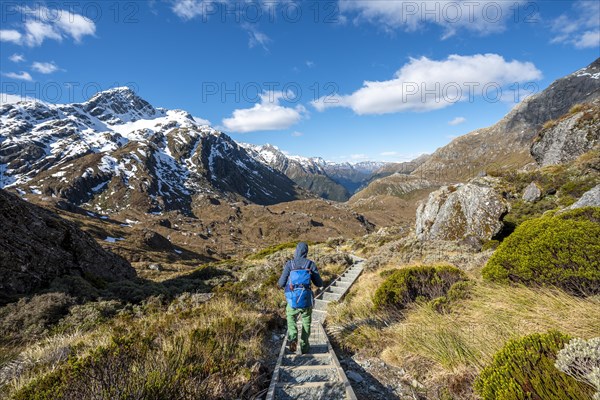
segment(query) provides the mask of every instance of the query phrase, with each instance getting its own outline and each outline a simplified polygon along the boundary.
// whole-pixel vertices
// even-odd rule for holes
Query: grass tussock
[[[68,355],[65,362],[46,365],[46,372],[41,372],[39,362],[36,373],[29,379],[23,377],[10,383],[8,392],[14,399],[93,399],[100,393],[106,398],[140,398],[153,399],[176,398],[182,399],[239,397],[254,384],[260,386],[264,377],[259,362],[268,350],[265,339],[270,317],[225,296],[206,302],[195,302],[191,296],[178,301],[177,307],[160,306],[160,303],[146,305],[145,310],[134,310],[121,314],[94,334],[63,341],[49,342],[40,354],[49,354],[60,347]],[[104,341],[91,340],[94,335],[108,339]]]

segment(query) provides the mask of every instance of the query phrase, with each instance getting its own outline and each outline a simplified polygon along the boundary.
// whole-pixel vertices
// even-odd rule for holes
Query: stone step
[[[301,384],[285,384],[277,386],[275,392],[275,399],[280,400],[339,400],[346,399],[346,392],[344,384],[341,382],[308,382]]]
[[[341,294],[337,293],[332,293],[325,292],[322,296],[322,300],[327,301],[337,301],[341,298]]]
[[[315,299],[314,304],[313,310],[326,311],[328,306],[329,302],[321,299]]]
[[[341,294],[345,293],[347,288],[336,286],[331,286],[324,292],[327,293],[334,293]]]
[[[339,381],[339,377],[337,371],[334,366],[327,367],[321,366],[310,366],[306,367],[289,367],[281,368],[279,376],[279,383],[293,383],[316,382],[334,382]]]
[[[285,355],[282,359],[282,366],[324,366],[332,364],[332,359],[331,354],[328,353],[324,354],[312,354],[290,355]]]

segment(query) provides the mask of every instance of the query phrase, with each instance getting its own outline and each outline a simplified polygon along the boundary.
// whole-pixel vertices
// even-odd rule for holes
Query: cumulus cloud
[[[11,42],[18,45],[25,45],[31,47],[40,46],[45,40],[49,39],[59,41],[69,37],[79,44],[84,36],[95,34],[96,26],[94,22],[83,16],[66,10],[50,9],[43,7],[30,8],[25,6],[20,8],[23,17],[23,21],[20,31],[15,29],[5,30],[0,30],[0,41]]]
[[[507,61],[501,56],[496,54],[479,54],[470,56],[450,55],[446,60],[432,60],[426,57],[413,58],[396,72],[393,79],[385,81],[365,81],[362,88],[349,95],[336,95],[323,97],[311,103],[319,111],[334,107],[343,107],[352,109],[356,114],[381,114],[411,111],[423,112],[444,108],[461,101],[472,101],[479,96],[484,96],[489,101],[499,101],[502,97],[502,88],[510,84],[541,79],[542,73],[531,62]]]
[[[0,30],[0,41],[5,42],[11,42],[16,44],[20,44],[22,39],[22,34],[19,32],[15,30]]]
[[[455,126],[466,122],[466,118],[464,117],[456,117],[447,123],[449,124],[447,125]]]
[[[50,74],[55,72],[59,70],[58,66],[53,62],[34,62],[32,65],[32,69],[37,72],[44,74]]]
[[[355,24],[370,23],[388,30],[394,30],[398,29],[410,32],[418,30],[429,24],[437,25],[444,28],[443,39],[450,37],[462,29],[481,34],[489,34],[505,31],[507,21],[514,16],[514,8],[527,2],[523,0],[511,2],[491,0],[470,1],[464,0],[445,0],[416,2],[412,0],[396,0],[392,1],[380,0],[339,0],[340,11],[348,19],[353,20]]]
[[[562,14],[552,22],[552,30],[555,34],[550,43],[555,43],[570,44],[579,49],[600,47],[600,3],[595,1],[578,1],[574,3],[570,12]]]
[[[193,116],[194,121],[199,124],[202,125],[211,125],[211,122],[209,120],[201,118],[202,117]]]
[[[295,131],[291,133],[291,136],[296,137],[300,137],[304,135],[303,133],[298,131]]]
[[[20,73],[10,72],[6,73],[2,73],[2,75],[8,78],[12,79],[28,81],[33,81],[33,80],[31,76],[28,72],[22,71]]]
[[[293,97],[292,95],[280,92],[263,92],[260,103],[256,104],[251,108],[245,109],[237,109],[233,111],[232,117],[223,119],[222,123],[226,130],[243,133],[255,131],[280,130],[286,129],[299,122],[306,112],[305,108],[300,105],[293,107],[287,107],[280,105],[281,99]]]
[[[15,53],[9,57],[9,60],[15,63],[17,63],[25,61],[25,59],[24,55]]]

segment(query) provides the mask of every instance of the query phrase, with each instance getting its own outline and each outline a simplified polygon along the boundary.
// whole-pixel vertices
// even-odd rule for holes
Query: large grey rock
[[[427,201],[420,204],[417,210],[416,225],[416,234],[419,239],[424,240],[436,239],[441,240],[459,240],[470,237],[474,237],[483,240],[488,240],[501,230],[503,225],[501,218],[508,210],[508,204],[498,193],[494,187],[498,180],[490,178],[477,178],[464,185],[454,186],[445,186],[430,194]]]
[[[522,198],[524,201],[531,202],[535,202],[539,200],[542,196],[542,192],[538,185],[534,182],[531,182],[525,189],[523,193]]]
[[[595,102],[595,105],[586,105],[583,110],[559,121],[556,124],[541,130],[538,136],[531,147],[531,154],[541,166],[555,165],[565,163],[573,160],[600,143],[600,102]]]
[[[581,208],[585,207],[592,206],[600,207],[600,185],[598,185],[584,193],[580,199],[569,207],[567,208],[572,209]]]

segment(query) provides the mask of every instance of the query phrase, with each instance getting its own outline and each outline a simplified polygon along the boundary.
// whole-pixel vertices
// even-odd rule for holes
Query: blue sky
[[[596,1],[456,1],[422,2],[389,0],[298,2],[290,1],[248,2],[193,0],[135,2],[110,0],[101,2],[0,2],[0,92],[37,98],[51,102],[81,102],[99,90],[128,85],[155,106],[183,109],[231,135],[234,139],[257,144],[272,143],[293,154],[322,157],[335,161],[387,160],[400,162],[435,150],[457,136],[497,122],[525,94],[546,88],[552,81],[588,64],[600,56],[600,3]]]

